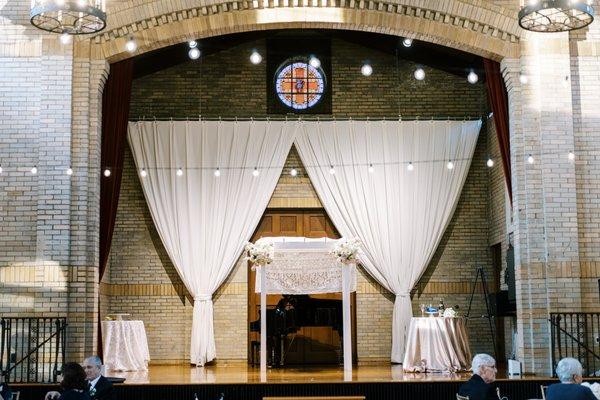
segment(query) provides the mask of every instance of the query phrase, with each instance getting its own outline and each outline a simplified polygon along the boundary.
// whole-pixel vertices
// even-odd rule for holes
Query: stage
[[[402,365],[392,365],[385,363],[374,365],[356,366],[350,375],[345,375],[342,367],[334,366],[289,367],[278,369],[269,369],[265,376],[261,376],[259,368],[250,366],[244,363],[230,363],[222,362],[201,368],[185,365],[151,365],[148,372],[108,372],[106,376],[127,378],[124,383],[116,385],[116,400],[126,399],[145,400],[156,400],[179,399],[193,400],[196,393],[200,400],[218,400],[223,393],[224,399],[259,400],[268,396],[322,396],[326,397],[343,396],[364,396],[368,399],[453,399],[460,384],[470,377],[469,373],[456,374],[434,373],[419,374],[402,372]],[[497,383],[503,396],[507,396],[509,400],[522,399],[541,398],[540,385],[546,385],[556,381],[549,377],[530,376],[507,379],[505,373],[499,373]],[[15,389],[21,390],[21,400],[41,400],[46,391],[52,389],[51,385],[15,385]]]

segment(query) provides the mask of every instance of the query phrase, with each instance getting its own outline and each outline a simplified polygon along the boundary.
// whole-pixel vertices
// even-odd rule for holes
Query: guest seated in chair
[[[13,394],[11,390],[5,380],[4,376],[0,373],[0,400],[12,400],[13,396]]]
[[[564,358],[557,364],[556,373],[561,383],[554,384],[549,386],[546,393],[546,400],[597,400],[592,391],[587,387],[581,386],[583,369],[581,363],[577,360],[573,358]]]
[[[89,385],[89,393],[92,400],[112,400],[113,396],[113,386],[111,382],[103,376],[101,374],[102,360],[97,356],[92,356],[84,359],[83,365]]]
[[[86,380],[86,375],[83,368],[77,363],[70,362],[72,363],[67,363],[63,366],[62,379],[60,386],[62,390],[62,394],[55,391],[48,392],[45,397],[45,400],[91,400],[91,399],[88,393],[88,383]]]
[[[494,358],[486,354],[476,354],[472,361],[472,368],[473,376],[464,384],[460,387],[458,393],[460,396],[467,397],[471,400],[498,400],[497,389],[491,384],[495,381],[497,372],[496,365]]]

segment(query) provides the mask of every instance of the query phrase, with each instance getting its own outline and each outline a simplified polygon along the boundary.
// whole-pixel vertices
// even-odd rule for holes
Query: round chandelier
[[[536,32],[564,32],[583,28],[592,23],[594,19],[594,8],[591,6],[592,0],[527,0],[527,5],[523,6],[518,15],[519,21],[519,25],[524,29]]]
[[[32,0],[30,15],[30,22],[36,27],[43,30],[54,33],[73,35],[82,34],[89,34],[101,31],[106,25],[105,0],[78,0],[74,1],[64,0]]]

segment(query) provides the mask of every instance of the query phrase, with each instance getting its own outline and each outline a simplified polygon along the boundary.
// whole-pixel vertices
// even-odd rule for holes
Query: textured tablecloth
[[[440,372],[454,372],[470,369],[471,353],[469,346],[469,341],[465,326],[465,320],[461,318],[429,317],[422,318],[412,318],[407,337],[407,345],[403,365],[404,371],[415,372],[435,371]]]
[[[125,371],[146,371],[148,368],[148,362],[150,359],[146,333],[143,321],[102,321],[102,334],[103,340],[104,362],[106,370]]]

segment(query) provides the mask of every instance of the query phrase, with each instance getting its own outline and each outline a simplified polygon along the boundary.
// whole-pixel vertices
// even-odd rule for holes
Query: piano
[[[296,333],[301,327],[331,327],[340,335],[340,342],[343,338],[342,300],[326,299],[317,299],[311,298],[307,295],[284,295],[275,307],[267,309],[267,343],[268,365],[274,367],[281,367],[285,365],[285,342],[288,335]],[[250,323],[250,332],[260,332],[260,316],[259,319]]]

